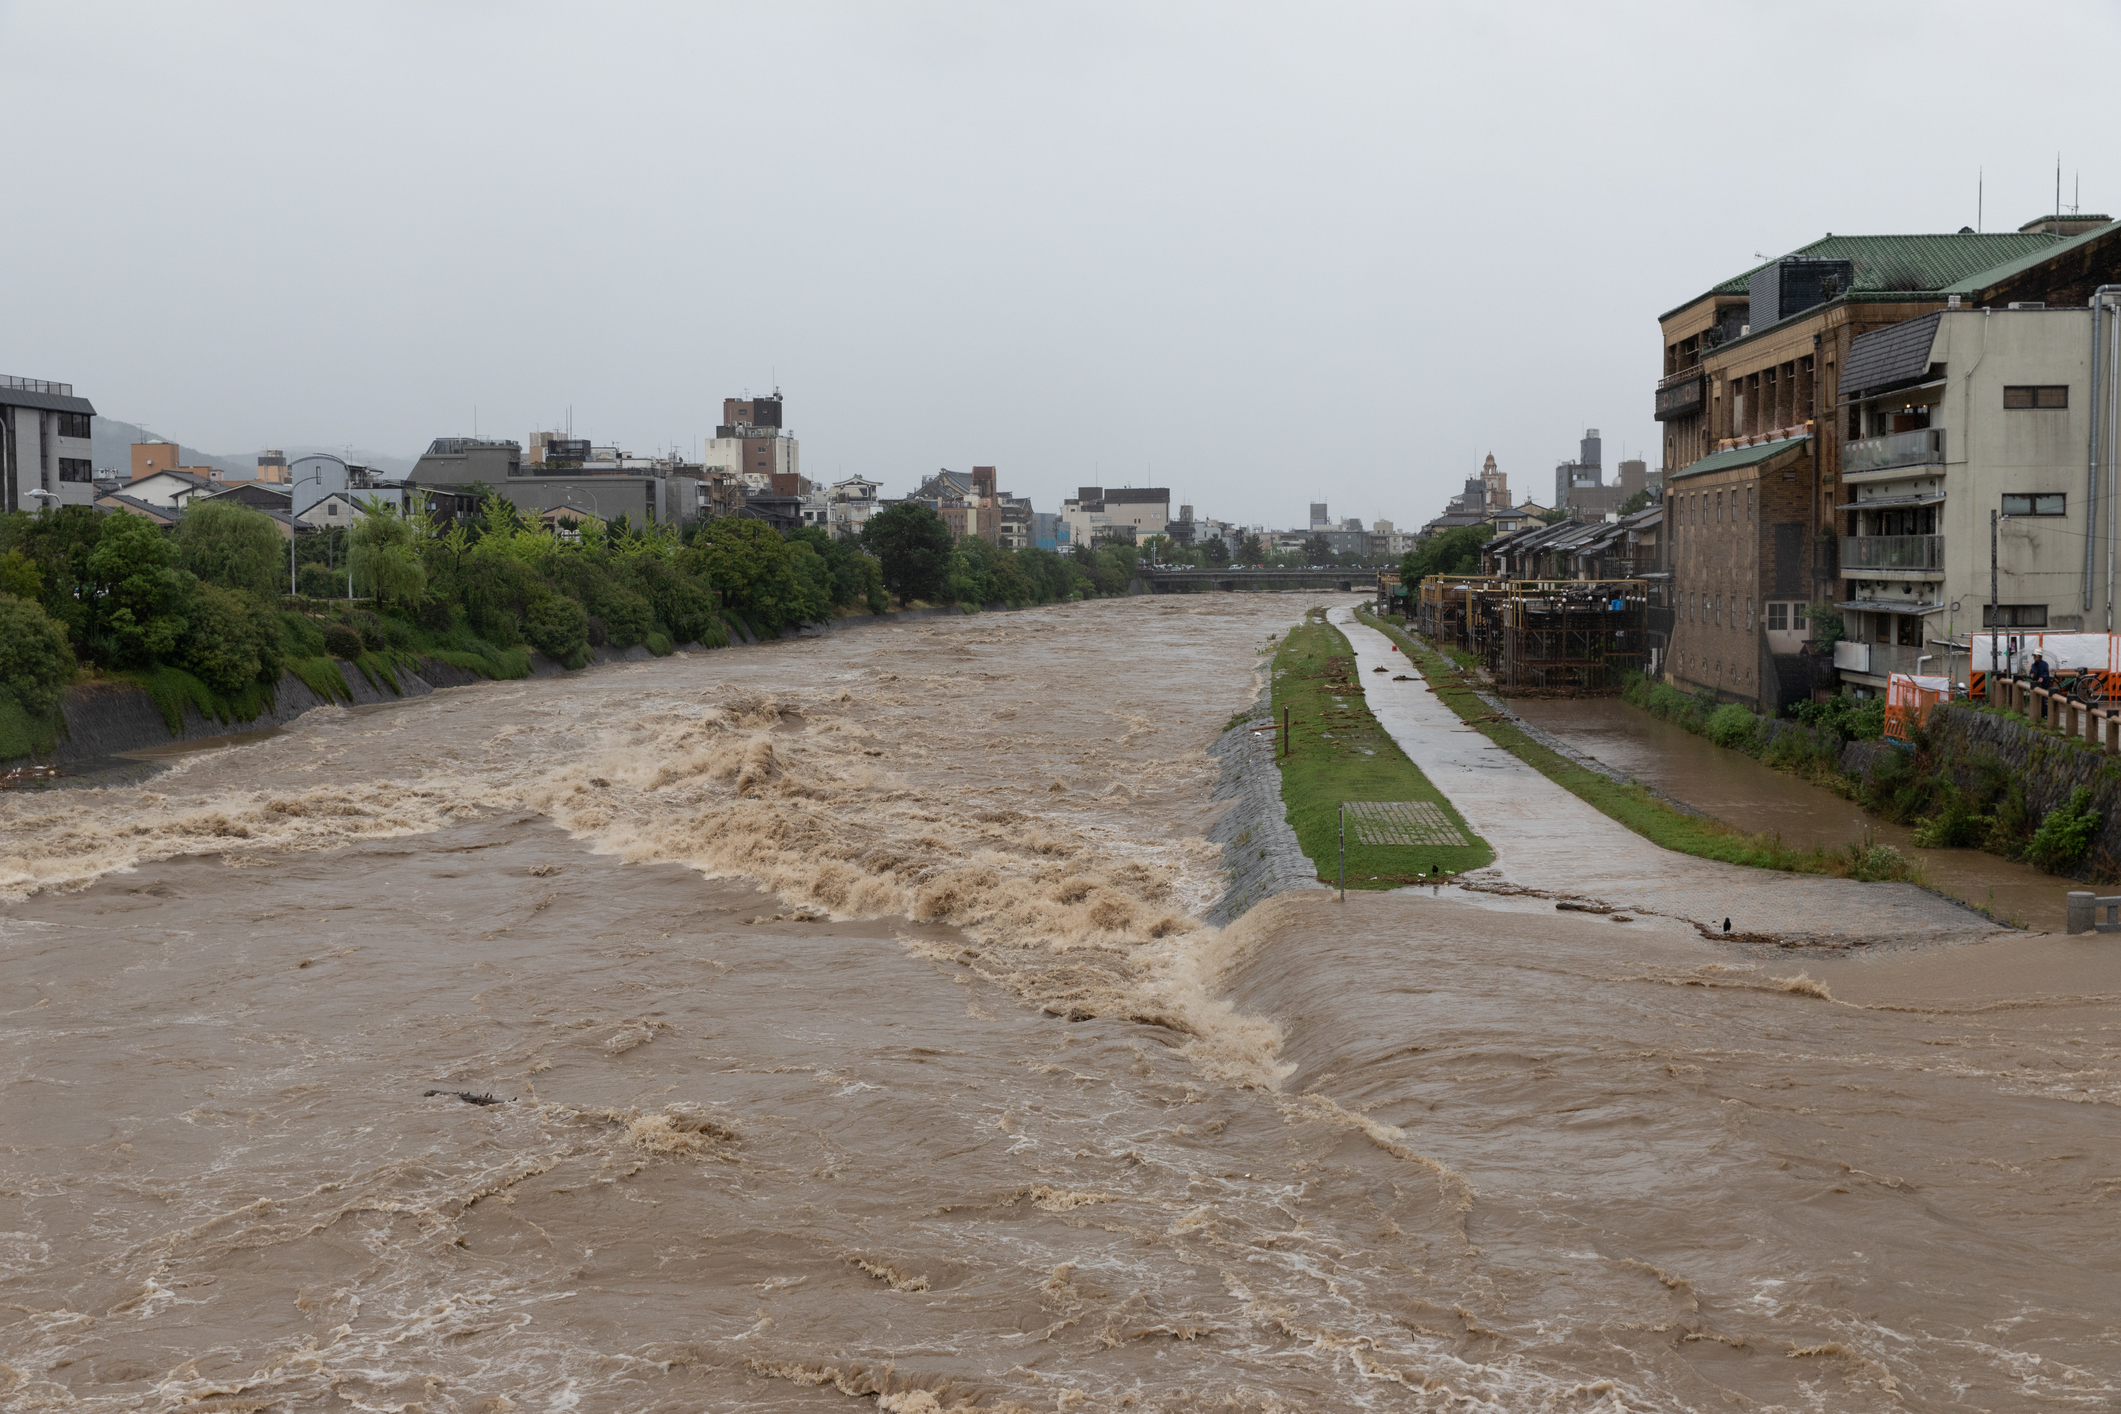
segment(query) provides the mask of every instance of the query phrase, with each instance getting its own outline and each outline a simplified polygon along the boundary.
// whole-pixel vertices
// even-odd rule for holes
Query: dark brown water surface
[[[2111,943],[2028,936],[1979,948],[1805,960],[1710,947],[1679,924],[1556,914],[1539,899],[1285,895],[1219,933],[1193,921],[1222,886],[1204,745],[1256,694],[1255,652],[1306,600],[1235,595],[1097,603],[629,665],[558,680],[457,689],[392,708],[322,711],[267,739],[186,757],[145,787],[0,798],[0,1406],[18,1410],[1304,1410],[2100,1410],[2119,1398],[2121,955]]]
[[[2078,886],[2026,865],[1973,849],[1927,849],[1914,845],[1912,831],[1867,813],[1855,802],[1771,768],[1615,698],[1513,701],[1510,706],[1528,721],[1579,750],[1719,820],[1750,833],[1775,834],[1794,847],[1838,847],[1868,835],[1919,860],[1927,883],[1957,898],[1989,909],[1998,919],[2045,931],[2063,931],[2066,891]]]

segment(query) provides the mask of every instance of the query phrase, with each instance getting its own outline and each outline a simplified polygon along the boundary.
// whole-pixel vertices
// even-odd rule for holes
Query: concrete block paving
[[[1470,843],[1435,803],[1422,801],[1378,802],[1356,801],[1345,804],[1346,818],[1358,840],[1365,844],[1380,846],[1466,846]]]

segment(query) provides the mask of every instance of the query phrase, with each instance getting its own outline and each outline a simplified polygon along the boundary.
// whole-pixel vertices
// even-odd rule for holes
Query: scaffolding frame
[[[1586,693],[1618,690],[1625,672],[1641,672],[1647,660],[1649,585],[1644,579],[1610,580],[1510,580],[1502,607],[1499,662],[1490,669],[1504,688]]]
[[[1433,641],[1471,648],[1473,622],[1478,617],[1486,590],[1506,582],[1496,577],[1457,575],[1429,575],[1421,581],[1416,621],[1422,633]]]
[[[1420,629],[1435,642],[1456,646],[1478,658],[1499,688],[1505,692],[1604,693],[1618,690],[1627,671],[1642,671],[1647,663],[1650,586],[1647,580],[1508,579],[1485,576],[1429,576],[1421,583]]]

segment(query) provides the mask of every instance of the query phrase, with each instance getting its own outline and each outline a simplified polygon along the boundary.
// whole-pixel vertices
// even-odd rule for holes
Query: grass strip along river
[[[1368,705],[1347,639],[1315,610],[1285,636],[1274,658],[1272,703],[1277,724],[1285,708],[1289,714],[1289,752],[1280,760],[1282,796],[1290,824],[1323,883],[1337,884],[1342,802],[1415,805],[1406,822],[1352,823],[1346,833],[1346,878],[1350,888],[1388,889],[1481,868],[1495,855],[1445,796],[1379,726]]]

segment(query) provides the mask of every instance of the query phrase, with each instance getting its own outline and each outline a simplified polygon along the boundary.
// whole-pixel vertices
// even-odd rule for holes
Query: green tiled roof
[[[2068,249],[2106,237],[2121,226],[2121,222],[2109,224],[2051,244],[2044,248],[2029,252],[1991,268],[1974,273],[1956,283],[1944,288],[1943,293],[1975,293],[2000,283]]]
[[[1667,483],[1692,476],[1765,462],[1786,452],[1804,447],[1811,439],[1800,436],[1728,450],[1709,455],[1668,476]]]
[[[2045,233],[1947,233],[1867,236],[1827,236],[1776,258],[1848,259],[1855,265],[1853,292],[1944,290],[2007,262],[2050,255],[2066,242]],[[1666,318],[1710,295],[1747,294],[1752,276],[1773,260],[1749,269],[1659,317]]]

